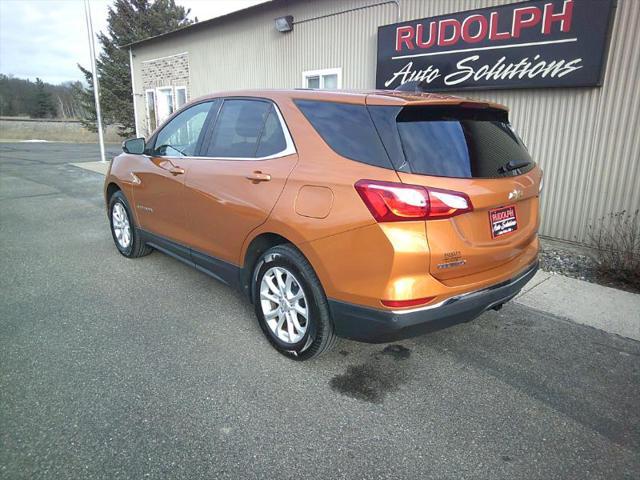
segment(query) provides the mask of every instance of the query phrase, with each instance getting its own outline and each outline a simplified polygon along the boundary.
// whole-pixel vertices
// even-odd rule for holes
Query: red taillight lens
[[[469,198],[465,193],[438,189],[428,188],[430,203],[430,219],[449,218],[464,213],[472,211],[473,207]]]
[[[393,308],[402,308],[413,307],[426,304],[432,301],[436,297],[427,297],[423,298],[406,300],[381,300],[381,303],[385,306]]]
[[[466,194],[459,192],[391,182],[384,182],[369,180],[360,180],[355,184],[355,188],[374,217],[379,222],[385,222],[438,219],[449,218],[467,212],[472,211],[473,207],[469,198]]]
[[[382,222],[425,219],[429,211],[429,199],[427,191],[423,187],[406,185],[398,183],[373,181],[369,180],[360,180],[354,186],[376,220]]]

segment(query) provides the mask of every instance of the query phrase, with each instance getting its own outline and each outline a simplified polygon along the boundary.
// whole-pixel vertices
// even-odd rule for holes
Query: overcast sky
[[[89,68],[89,52],[83,4],[83,0],[0,0],[0,73],[11,74],[17,77],[34,79],[39,77],[48,82],[55,83],[72,80],[83,80],[82,75],[75,64],[79,63]],[[268,0],[176,0],[176,3],[191,9],[191,18],[196,17],[201,21],[247,7]],[[91,10],[95,32],[106,29],[107,8],[113,0],[91,0]]]

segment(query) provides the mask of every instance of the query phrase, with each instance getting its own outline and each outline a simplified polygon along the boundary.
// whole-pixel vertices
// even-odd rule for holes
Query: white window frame
[[[147,123],[148,135],[151,135],[158,127],[157,104],[156,93],[155,89],[145,89],[145,103],[146,115]],[[154,118],[155,128],[151,130],[151,113],[149,109],[148,94],[153,92],[153,98]]]
[[[303,88],[309,88],[307,81],[310,78],[315,77],[319,77],[319,88],[324,90],[324,76],[331,75],[337,75],[337,89],[342,89],[342,67],[336,67],[334,68],[323,69],[317,70],[311,70],[302,72],[302,84]]]
[[[176,110],[176,101],[175,103],[176,98],[175,91],[174,87],[170,85],[158,87],[155,89],[156,93],[155,97],[156,107],[156,111],[157,127],[165,122]],[[166,117],[160,120],[158,117],[159,112],[158,107],[158,100],[160,96],[161,91],[171,91],[172,103],[173,111],[169,113]]]
[[[174,88],[174,106],[175,110],[174,111],[179,109],[185,106],[189,101],[188,95],[188,91],[186,86],[177,86],[175,87]],[[177,105],[178,93],[179,89],[184,91],[185,102],[184,104],[179,106]]]

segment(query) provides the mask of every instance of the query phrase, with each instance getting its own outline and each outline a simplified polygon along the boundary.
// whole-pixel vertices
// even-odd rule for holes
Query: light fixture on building
[[[289,15],[287,16],[279,17],[275,19],[275,26],[278,31],[282,33],[285,33],[293,30],[293,16]]]

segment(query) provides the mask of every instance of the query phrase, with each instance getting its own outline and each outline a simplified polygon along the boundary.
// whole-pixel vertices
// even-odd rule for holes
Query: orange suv
[[[304,90],[240,91],[200,98],[177,111],[149,137],[124,141],[122,154],[112,160],[104,188],[115,247],[126,257],[141,257],[156,248],[246,293],[268,340],[279,352],[296,359],[309,359],[331,348],[338,336],[366,342],[389,342],[469,321],[489,309],[497,309],[516,295],[537,271],[539,200],[542,173],[511,126],[505,106],[442,95],[388,91],[338,92]]]

